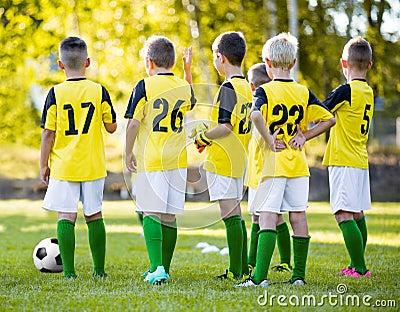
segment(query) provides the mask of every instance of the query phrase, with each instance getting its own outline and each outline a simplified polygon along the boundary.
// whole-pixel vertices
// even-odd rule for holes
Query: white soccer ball
[[[35,248],[33,254],[33,260],[36,268],[42,272],[49,273],[55,273],[62,272],[63,270],[62,262],[57,238],[46,238],[39,242]]]

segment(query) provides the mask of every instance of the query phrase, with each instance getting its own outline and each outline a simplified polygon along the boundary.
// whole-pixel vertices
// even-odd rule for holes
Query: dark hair
[[[83,65],[84,66],[88,55],[87,52],[87,46],[85,42],[81,39],[77,37],[68,37],[61,41],[59,49],[60,58],[65,67],[74,70],[80,69]]]
[[[241,32],[225,32],[220,35],[215,39],[213,44],[212,49],[214,53],[219,53],[225,56],[231,64],[237,66],[241,66],[244,57],[246,52],[246,44],[244,36]]]

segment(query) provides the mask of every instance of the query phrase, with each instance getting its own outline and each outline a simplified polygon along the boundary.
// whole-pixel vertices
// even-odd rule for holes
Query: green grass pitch
[[[353,279],[338,276],[337,272],[349,263],[341,233],[326,203],[311,202],[308,214],[309,227],[311,238],[306,277],[307,286],[295,287],[281,283],[290,277],[285,273],[269,273],[269,279],[273,284],[267,288],[235,289],[232,282],[217,281],[214,276],[223,273],[228,264],[228,256],[217,253],[203,253],[194,246],[200,242],[207,242],[221,248],[226,246],[224,224],[218,221],[218,208],[208,203],[187,203],[187,214],[179,219],[178,241],[171,268],[171,280],[166,284],[159,286],[145,284],[140,276],[149,266],[145,245],[133,203],[129,201],[104,201],[104,216],[107,233],[106,271],[110,276],[104,280],[94,280],[91,275],[92,266],[87,237],[87,229],[80,211],[76,228],[76,248],[75,261],[78,278],[74,280],[64,280],[61,274],[40,273],[33,265],[32,254],[35,245],[43,238],[56,236],[56,214],[47,212],[40,208],[41,201],[14,200],[0,202],[0,311],[200,311],[281,311],[286,305],[286,310],[309,311],[318,306],[320,311],[355,311],[378,310],[377,305],[386,306],[385,311],[398,311],[400,303],[399,294],[399,282],[400,210],[397,203],[373,203],[373,209],[366,213],[369,233],[366,255],[367,266],[372,272],[372,278]],[[245,202],[242,206],[248,230],[251,223]],[[271,264],[278,264],[278,254],[276,249]]]

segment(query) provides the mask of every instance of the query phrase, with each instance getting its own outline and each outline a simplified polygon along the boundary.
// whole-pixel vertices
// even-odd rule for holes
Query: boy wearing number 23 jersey
[[[198,132],[195,139],[195,143],[199,150],[206,148],[206,158],[204,166],[211,201],[219,201],[220,215],[225,224],[229,254],[229,268],[216,278],[223,279],[237,280],[249,274],[247,254],[247,232],[244,219],[241,214],[240,202],[242,198],[243,180],[246,164],[246,156],[251,133],[251,124],[249,118],[251,106],[251,89],[241,70],[241,65],[246,52],[246,44],[243,34],[239,32],[227,32],[218,36],[212,44],[214,66],[220,75],[226,79],[220,88],[215,98],[211,112],[209,129]]]
[[[308,205],[309,173],[306,156],[303,147],[306,141],[322,133],[335,124],[335,120],[332,113],[304,86],[292,80],[289,73],[296,61],[296,57],[298,41],[293,35],[282,33],[266,41],[262,54],[269,75],[274,80],[257,88],[253,96],[253,110],[251,114],[252,121],[260,134],[266,142],[268,146],[264,154],[262,179],[252,204],[256,212],[260,214],[259,221],[260,228],[254,275],[245,281],[236,285],[236,287],[268,286],[267,276],[270,263],[275,246],[277,235],[276,226],[278,222],[278,215],[289,210],[289,218],[293,231],[293,243],[294,265],[289,283],[293,285],[304,285],[309,243],[310,239],[306,216],[306,210]],[[308,124],[312,122],[316,123],[312,128],[308,129]],[[280,145],[283,141],[284,147]]]
[[[187,169],[186,134],[184,126],[184,114],[193,108],[195,101],[191,86],[191,48],[187,49],[183,58],[186,81],[174,75],[171,71],[175,63],[175,51],[173,43],[167,38],[159,36],[152,36],[146,42],[141,54],[144,58],[146,70],[149,76],[139,81],[132,92],[125,115],[128,120],[126,132],[126,167],[131,172],[137,172],[136,185],[136,207],[138,212],[143,214],[143,230],[150,263],[150,268],[142,276],[149,284],[159,284],[167,281],[170,277],[169,270],[177,239],[177,233],[176,214],[182,214],[184,209]]]

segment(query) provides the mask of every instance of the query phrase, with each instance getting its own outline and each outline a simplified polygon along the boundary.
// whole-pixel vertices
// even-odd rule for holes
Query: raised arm
[[[185,48],[184,50],[184,54],[182,58],[184,71],[184,78],[191,86],[192,84],[192,75],[191,71],[192,57],[192,47],[190,46],[189,48]]]

